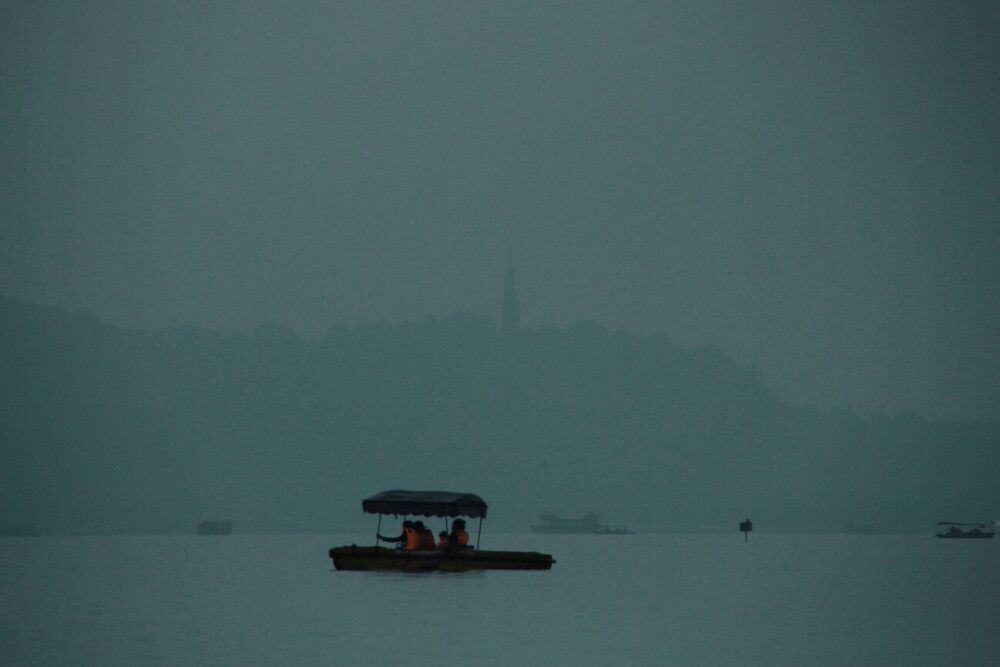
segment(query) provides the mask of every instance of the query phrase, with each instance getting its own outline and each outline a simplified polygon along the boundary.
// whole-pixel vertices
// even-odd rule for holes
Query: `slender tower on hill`
[[[510,335],[518,329],[520,324],[519,306],[517,300],[515,277],[510,246],[508,245],[507,251],[508,257],[508,262],[504,280],[503,299],[499,327],[500,335]]]

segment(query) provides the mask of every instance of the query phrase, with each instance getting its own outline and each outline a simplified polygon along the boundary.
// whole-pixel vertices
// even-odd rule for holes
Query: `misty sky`
[[[564,326],[582,319],[643,334],[664,330],[681,345],[712,344],[759,371],[783,398],[819,406],[1000,420],[1000,225],[1000,4],[993,2],[437,2],[433,3],[47,2],[9,0],[0,6],[0,292],[31,302],[62,305],[122,326],[193,325],[231,332],[275,322],[317,338],[333,323],[416,320],[463,311],[498,316],[508,242],[513,250],[524,324]]]

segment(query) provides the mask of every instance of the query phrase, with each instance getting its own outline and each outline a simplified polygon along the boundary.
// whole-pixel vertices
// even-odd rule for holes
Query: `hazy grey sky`
[[[514,249],[523,323],[562,326],[583,319],[640,333],[664,330],[682,345],[713,344],[751,365],[785,398],[821,406],[1000,419],[1000,225],[1000,4],[993,2],[396,2],[8,2],[0,6],[0,137],[0,293],[88,311],[113,324],[148,327],[187,324],[234,332],[272,321],[318,338],[331,323],[414,320],[466,310],[498,316],[507,242]]]

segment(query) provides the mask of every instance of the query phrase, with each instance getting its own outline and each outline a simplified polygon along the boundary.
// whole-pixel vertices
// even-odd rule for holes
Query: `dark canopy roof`
[[[437,491],[423,491],[389,490],[363,500],[363,511],[367,513],[382,514],[452,517],[463,516],[474,517],[486,517],[487,506],[483,499],[474,494]]]

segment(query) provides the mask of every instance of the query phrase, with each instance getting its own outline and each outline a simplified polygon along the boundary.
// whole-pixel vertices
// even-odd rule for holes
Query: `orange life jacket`
[[[435,549],[435,540],[433,532],[429,529],[425,528],[421,536],[421,549]]]
[[[448,548],[448,537],[442,537],[438,542],[438,550],[443,551]]]
[[[469,537],[468,533],[464,530],[460,529],[456,529],[455,532],[457,536],[458,545],[462,547],[467,546],[469,541]]]
[[[420,536],[414,528],[408,527],[404,527],[404,532],[406,540],[406,543],[404,547],[407,550],[415,550],[420,548],[421,542]]]

